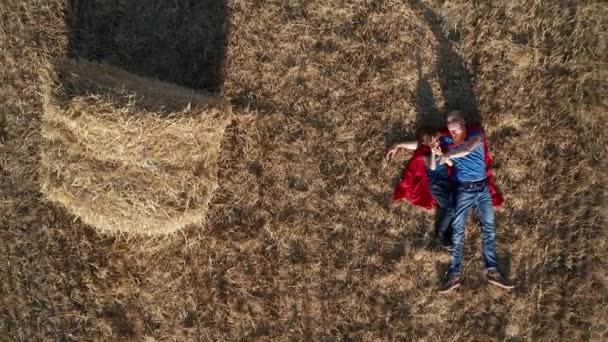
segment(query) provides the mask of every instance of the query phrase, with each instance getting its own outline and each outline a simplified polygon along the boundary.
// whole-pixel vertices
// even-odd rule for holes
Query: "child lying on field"
[[[403,178],[396,189],[393,201],[405,198],[414,204],[428,208],[437,207],[435,227],[435,237],[440,245],[449,249],[451,245],[451,221],[454,213],[453,208],[453,194],[450,187],[448,173],[448,166],[453,166],[452,161],[444,156],[439,144],[440,131],[427,130],[420,135],[419,141],[400,143],[391,147],[387,153],[386,158],[390,161],[400,149],[414,150],[414,154],[404,171]]]

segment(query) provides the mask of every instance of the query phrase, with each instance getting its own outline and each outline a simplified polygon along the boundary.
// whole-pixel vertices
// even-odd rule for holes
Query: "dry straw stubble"
[[[42,145],[40,177],[42,192],[50,199],[60,203],[86,223],[105,231],[134,233],[147,235],[169,233],[205,218],[208,204],[217,186],[217,159],[224,130],[230,119],[230,109],[219,99],[168,84],[136,76],[109,66],[88,62],[62,59],[55,63],[56,71],[49,69],[44,78],[44,109],[42,135],[45,139]]]

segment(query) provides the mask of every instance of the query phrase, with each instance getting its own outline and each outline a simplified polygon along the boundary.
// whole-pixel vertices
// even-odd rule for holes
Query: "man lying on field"
[[[482,226],[483,246],[484,259],[489,283],[508,289],[513,288],[502,276],[498,270],[495,248],[494,206],[501,206],[504,200],[501,195],[494,186],[491,168],[491,157],[488,151],[486,139],[481,128],[474,126],[465,126],[464,119],[460,112],[451,112],[447,117],[448,129],[442,132],[440,140],[446,158],[452,160],[453,167],[448,167],[449,179],[454,192],[454,218],[452,222],[452,258],[447,281],[440,289],[440,293],[447,293],[460,286],[460,273],[465,226],[469,211],[474,206]],[[397,186],[393,201],[405,198],[414,204],[427,208],[434,207],[426,194],[430,192],[427,185],[420,181],[420,177],[412,177],[412,174],[418,174],[416,165],[410,160],[403,174],[402,180]],[[417,144],[409,142],[404,145]],[[416,145],[420,150],[421,146]]]
[[[487,145],[483,130],[479,127],[471,126],[465,126],[465,120],[460,112],[451,112],[447,118],[447,127],[450,134],[441,137],[441,146],[448,151],[446,157],[453,160],[453,168],[451,174],[451,179],[454,183],[455,189],[454,218],[452,223],[453,231],[452,240],[453,246],[451,262],[446,283],[440,289],[439,293],[447,293],[460,286],[460,276],[463,244],[465,233],[465,225],[470,209],[474,207],[480,223],[483,243],[483,255],[489,283],[507,289],[513,288],[499,272],[495,249],[495,229],[493,204],[502,204],[502,196],[491,186],[493,179],[490,167],[491,160],[487,151]]]

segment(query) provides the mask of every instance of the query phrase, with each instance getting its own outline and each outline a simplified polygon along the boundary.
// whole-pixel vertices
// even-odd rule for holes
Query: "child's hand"
[[[441,156],[443,155],[443,153],[440,146],[436,145],[437,146],[433,146],[432,149],[435,154]]]
[[[396,145],[393,145],[389,150],[386,155],[386,157],[385,157],[387,161],[391,161],[395,156],[398,153],[400,146]]]

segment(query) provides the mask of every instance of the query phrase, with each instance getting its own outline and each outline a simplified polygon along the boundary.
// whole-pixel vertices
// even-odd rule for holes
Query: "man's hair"
[[[451,111],[451,112],[447,114],[447,123],[454,122],[459,122],[463,124],[465,123],[465,120],[463,115],[462,112],[458,111]]]

